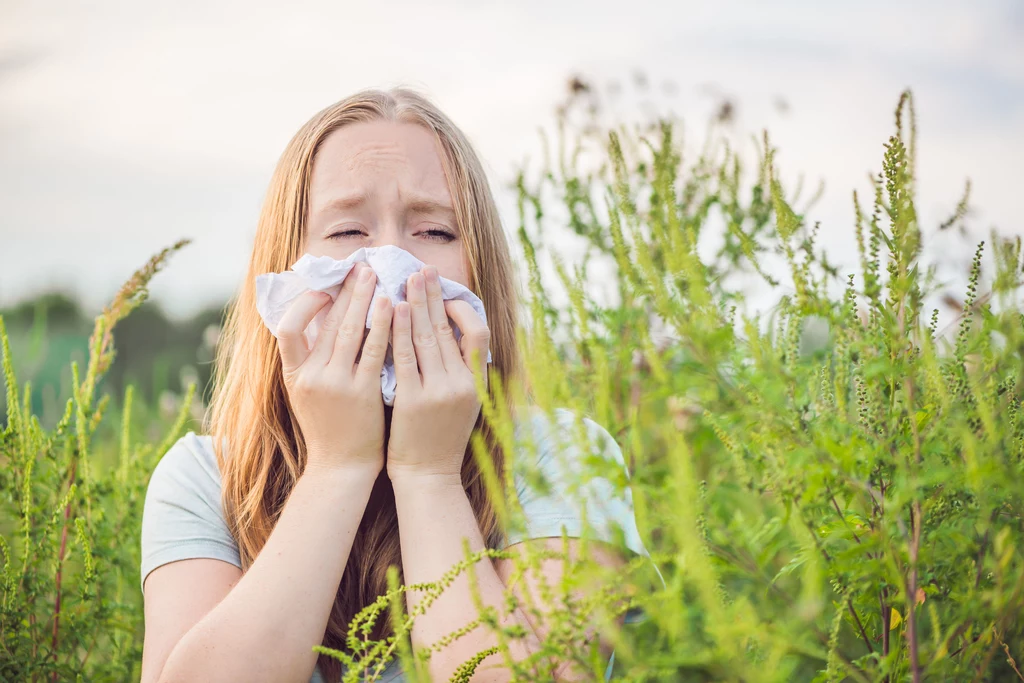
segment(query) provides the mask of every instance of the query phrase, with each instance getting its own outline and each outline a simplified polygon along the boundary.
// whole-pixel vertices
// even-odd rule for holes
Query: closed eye
[[[426,234],[431,236],[430,239],[435,240],[442,241],[446,243],[456,239],[454,235],[442,229],[429,229],[420,234]]]
[[[328,236],[328,239],[335,239],[339,238],[353,234],[362,234],[362,231],[357,229],[351,229],[334,233]]]
[[[429,240],[449,243],[457,238],[455,235],[448,231],[443,229],[429,229],[420,232],[419,235],[424,235]],[[352,236],[364,236],[364,231],[360,229],[350,229],[333,233],[328,236],[328,239],[340,239]]]

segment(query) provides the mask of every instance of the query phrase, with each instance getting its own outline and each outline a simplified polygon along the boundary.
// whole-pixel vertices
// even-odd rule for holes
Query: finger
[[[278,324],[276,331],[283,369],[287,373],[293,371],[305,361],[309,354],[304,334],[306,328],[321,309],[330,304],[330,296],[322,292],[310,290],[304,293],[293,301]]]
[[[411,275],[407,284],[407,301],[411,306],[412,336],[419,369],[423,377],[444,374],[445,368],[438,344],[431,323],[427,305],[425,287],[425,278],[421,272],[416,272]]]
[[[324,366],[328,364],[333,353],[338,331],[344,319],[350,305],[353,293],[356,288],[359,273],[368,266],[358,261],[346,276],[331,308],[326,315],[310,355],[311,359],[319,365]]]
[[[376,281],[376,275],[370,267],[361,270],[358,276],[356,286],[348,309],[338,329],[334,352],[328,365],[344,368],[350,371],[355,363],[355,359],[365,336],[366,322],[368,308],[374,292]]]
[[[475,373],[482,373],[486,381],[487,358],[490,339],[489,329],[471,305],[461,300],[449,300],[444,302],[447,314],[459,328],[461,335],[459,342],[465,364]],[[474,353],[479,353],[479,358],[474,361]]]
[[[359,362],[356,369],[356,376],[362,381],[368,381],[379,380],[386,354],[388,340],[391,333],[391,325],[393,310],[390,300],[382,295],[376,302],[369,332],[364,341]]]
[[[427,307],[433,331],[438,343],[444,367],[448,369],[457,368],[458,364],[463,362],[459,345],[455,338],[445,309],[442,291],[436,266],[431,265],[424,268],[426,279],[426,289]]]
[[[412,332],[410,311],[411,307],[408,302],[400,302],[396,305],[392,328],[392,350],[397,384],[400,387],[404,386],[409,387],[421,384],[416,355],[412,340]]]

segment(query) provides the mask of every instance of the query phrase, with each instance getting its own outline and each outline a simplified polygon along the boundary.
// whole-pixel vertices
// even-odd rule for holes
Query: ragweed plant
[[[899,98],[894,135],[887,141],[868,211],[854,194],[854,231],[860,254],[860,272],[844,273],[816,247],[817,233],[784,190],[766,137],[756,178],[744,182],[738,157],[726,145],[710,146],[686,169],[669,121],[639,139],[611,130],[604,162],[583,174],[563,159],[578,157],[584,138],[532,183],[521,177],[521,237],[526,247],[534,328],[527,363],[538,403],[579,407],[610,428],[628,453],[641,528],[667,581],[638,597],[651,619],[623,633],[617,652],[622,680],[860,680],[1007,680],[1018,675],[1010,654],[1023,649],[1024,563],[1021,551],[1024,484],[1020,414],[1022,329],[1020,240],[991,236],[994,272],[982,281],[983,244],[978,245],[955,335],[944,335],[924,303],[937,289],[937,270],[921,258],[926,233],[915,210],[915,121],[910,92]],[[568,224],[589,246],[574,272],[552,258],[558,282],[545,286],[534,234],[554,243],[543,198],[561,194],[573,219]],[[750,309],[735,274],[750,273],[779,302],[766,314]],[[584,284],[613,283],[617,300],[599,303]],[[809,350],[805,335],[811,322],[826,324],[827,341]],[[938,231],[963,219],[967,198],[952,202],[954,214]],[[700,250],[714,226],[726,235],[715,249]],[[561,309],[547,304],[556,285],[571,304]],[[783,272],[765,267],[775,259]]]
[[[6,331],[0,318],[0,340],[7,399],[6,425],[0,435],[0,681],[103,681],[138,680],[142,645],[141,601],[137,583],[139,556],[137,538],[148,476],[158,459],[180,433],[188,414],[188,400],[161,443],[137,443],[131,429],[132,390],[125,392],[119,434],[95,441],[111,397],[96,390],[114,357],[113,332],[115,325],[147,298],[146,285],[183,241],[155,256],[126,283],[96,321],[89,345],[90,357],[83,377],[77,364],[72,364],[72,394],[57,425],[45,430],[31,410],[31,385],[19,390]]]
[[[914,204],[916,139],[912,97],[904,93],[868,199],[853,194],[851,232],[860,256],[851,270],[835,264],[817,244],[818,227],[807,220],[809,205],[784,186],[769,139],[760,140],[752,174],[729,144],[710,138],[691,163],[684,155],[677,121],[661,120],[646,128],[561,127],[557,156],[537,172],[518,175],[518,236],[527,270],[526,385],[504,387],[492,376],[495,401],[483,395],[483,410],[510,457],[503,472],[491,467],[478,434],[472,443],[502,520],[511,529],[524,522],[516,500],[499,496],[517,473],[542,491],[547,484],[532,465],[532,448],[515,449],[504,391],[548,411],[567,407],[605,426],[624,452],[630,476],[601,456],[580,423],[573,436],[584,455],[579,494],[595,475],[632,492],[639,529],[651,557],[636,557],[612,576],[595,564],[570,560],[566,537],[560,551],[470,551],[437,582],[404,587],[393,570],[390,590],[353,619],[344,651],[326,651],[346,664],[345,681],[378,680],[388,661],[398,658],[409,681],[429,681],[429,657],[475,627],[490,630],[498,643],[460,666],[453,681],[484,680],[483,659],[499,659],[517,681],[549,681],[553,668],[569,662],[585,680],[603,680],[607,658],[591,635],[600,631],[616,648],[612,681],[1016,681],[1024,651],[1024,516],[1024,432],[1020,407],[1024,316],[1018,301],[1024,264],[1021,241],[994,234],[976,247],[961,310],[953,324],[940,329],[938,312],[925,304],[943,292],[938,269],[923,259],[923,244],[966,218],[967,197],[950,199],[952,217],[929,232]],[[98,321],[90,364],[56,430],[42,431],[4,353],[8,416],[0,445],[4,561],[0,677],[15,680],[122,680],[136,678],[142,628],[137,587],[137,535],[147,474],[181,428],[184,413],[159,446],[137,445],[125,426],[112,465],[91,467],[104,399],[95,397],[113,324],[135,299],[129,292]],[[415,619],[460,575],[499,556],[514,562],[511,582],[538,581],[541,601],[508,595],[504,605],[479,607],[464,628],[414,652],[410,637]],[[526,660],[513,660],[509,644],[528,635],[501,618],[515,609],[526,611],[545,636]],[[541,562],[562,561],[562,585],[543,583]],[[395,626],[387,639],[372,641],[373,625],[385,617]],[[616,622],[629,608],[642,610],[646,619],[618,628]],[[410,613],[404,598],[410,589],[424,596]]]

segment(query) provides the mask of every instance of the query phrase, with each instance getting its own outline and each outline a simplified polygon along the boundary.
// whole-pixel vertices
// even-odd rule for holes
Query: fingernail
[[[432,283],[437,283],[439,280],[438,276],[438,272],[435,266],[429,266],[426,270],[426,276],[428,280]]]
[[[412,284],[415,289],[419,290],[423,290],[424,286],[424,281],[423,277],[421,273],[414,273],[412,280]]]
[[[397,308],[397,312],[399,317],[404,319],[409,317],[409,311],[410,305],[406,302],[400,302]]]
[[[361,269],[359,276],[361,282],[369,282],[372,273],[372,269],[368,268],[363,268],[365,269]]]

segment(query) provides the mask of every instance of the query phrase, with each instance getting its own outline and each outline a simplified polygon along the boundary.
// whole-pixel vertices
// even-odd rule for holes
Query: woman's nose
[[[373,247],[378,247],[387,245],[396,246],[403,249],[407,249],[406,238],[404,231],[397,226],[391,225],[385,225],[374,234],[373,241]]]

